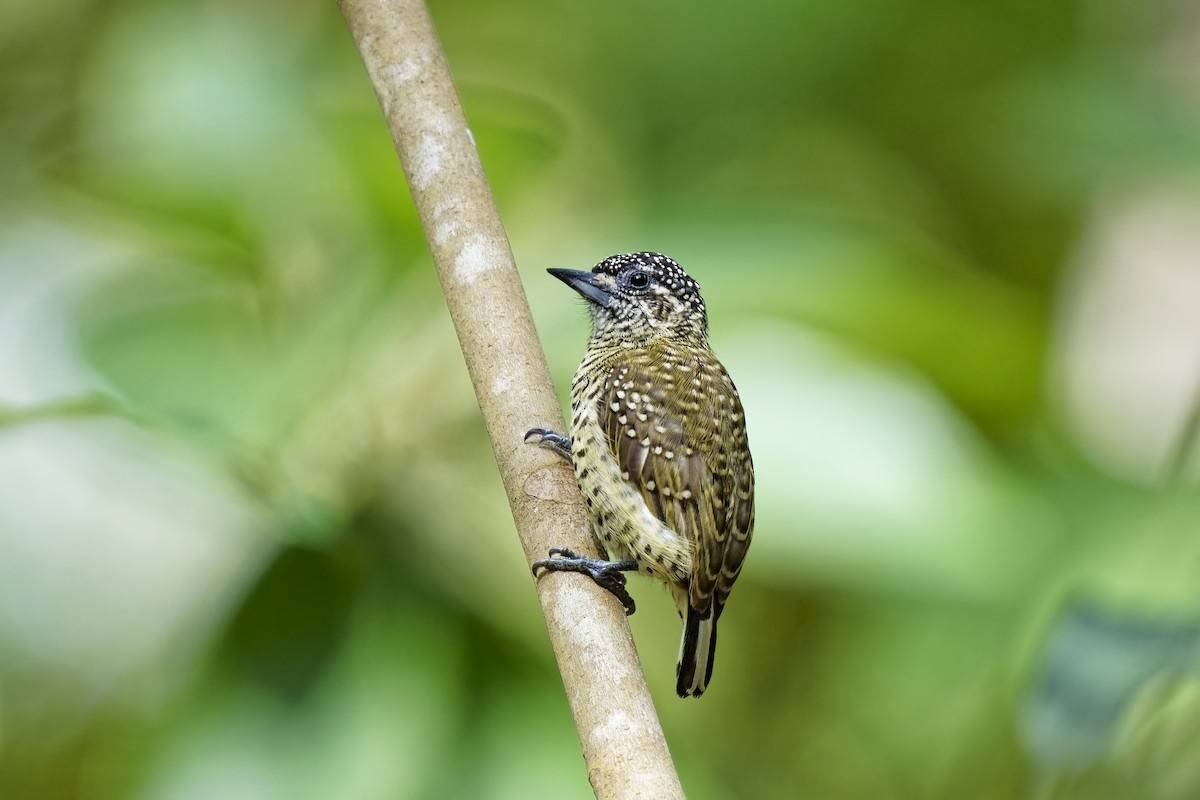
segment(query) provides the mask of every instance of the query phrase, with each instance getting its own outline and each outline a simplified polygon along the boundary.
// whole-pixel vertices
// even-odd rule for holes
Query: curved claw
[[[567,460],[571,460],[571,438],[549,429],[537,427],[528,430],[524,437],[524,441],[529,443],[532,437],[539,437],[533,443],[540,447],[551,450]]]
[[[614,595],[623,605],[626,615],[632,615],[636,609],[636,604],[626,588],[626,579],[624,572],[638,569],[636,562],[630,561],[613,562],[581,555],[567,548],[551,548],[548,553],[551,558],[535,562],[532,566],[532,571],[535,578],[540,577],[539,570],[553,571],[576,572],[587,575],[598,585]]]

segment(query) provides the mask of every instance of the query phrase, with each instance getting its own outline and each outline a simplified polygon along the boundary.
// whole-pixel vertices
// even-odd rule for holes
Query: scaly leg
[[[539,577],[539,570],[575,572],[587,575],[597,584],[611,593],[621,602],[627,615],[633,614],[636,609],[635,602],[625,587],[626,582],[625,571],[635,571],[639,568],[635,561],[609,561],[580,555],[571,550],[563,548],[552,548],[549,552],[551,558],[533,563],[532,570],[535,577]]]

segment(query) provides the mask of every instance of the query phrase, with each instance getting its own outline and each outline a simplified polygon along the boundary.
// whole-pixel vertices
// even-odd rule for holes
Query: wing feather
[[[728,374],[709,353],[697,353],[682,357],[652,353],[622,360],[613,366],[598,402],[600,421],[624,479],[635,485],[654,517],[692,544],[693,562],[688,588],[688,603],[703,615],[720,612],[741,568],[753,531],[753,469],[747,445],[741,404]]]

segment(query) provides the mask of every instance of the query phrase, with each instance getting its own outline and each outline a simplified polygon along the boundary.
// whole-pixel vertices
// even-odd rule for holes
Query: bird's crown
[[[706,335],[707,317],[698,282],[688,275],[675,260],[654,251],[612,255],[599,263],[592,269],[588,281],[596,291],[590,293],[580,292],[592,302],[597,333],[614,328],[628,335],[643,335],[696,338],[703,342]]]

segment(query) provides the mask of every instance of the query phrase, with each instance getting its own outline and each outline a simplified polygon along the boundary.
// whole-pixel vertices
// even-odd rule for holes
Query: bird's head
[[[602,339],[614,339],[625,342],[646,342],[658,339],[680,339],[699,344],[707,343],[707,314],[697,283],[671,258],[651,251],[611,256],[597,264],[590,272],[565,269],[549,269],[550,273],[567,284],[587,300],[593,315],[594,337]]]

